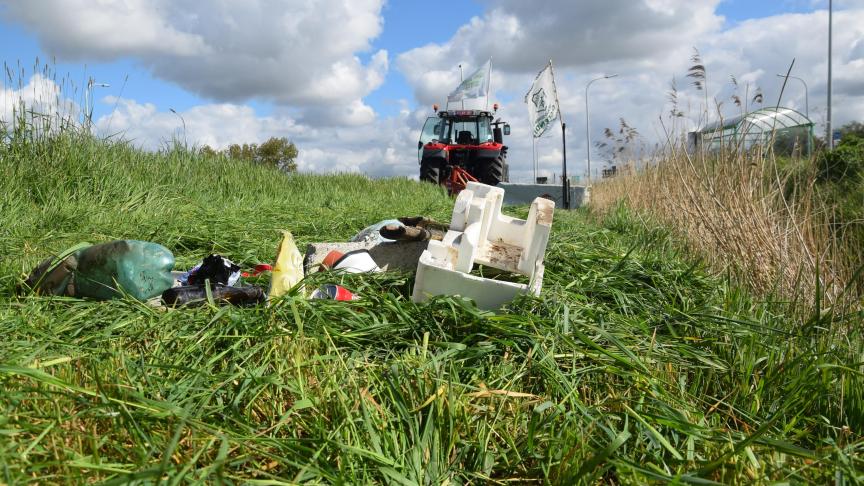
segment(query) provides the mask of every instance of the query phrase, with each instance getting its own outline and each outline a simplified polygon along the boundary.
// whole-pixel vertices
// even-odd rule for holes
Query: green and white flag
[[[448,103],[468,99],[481,98],[487,96],[489,87],[491,66],[491,58],[468,77],[464,79],[458,87],[448,95]]]
[[[559,106],[554,81],[551,61],[543,70],[539,72],[534,81],[524,100],[528,107],[530,124],[535,138],[542,136],[559,116]]]

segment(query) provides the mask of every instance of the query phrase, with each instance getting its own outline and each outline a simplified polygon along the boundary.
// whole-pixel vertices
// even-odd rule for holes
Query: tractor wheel
[[[477,177],[480,182],[491,186],[496,186],[505,179],[506,167],[506,156],[503,152],[488,163],[479,168]]]
[[[437,184],[441,183],[440,177],[441,171],[441,167],[439,163],[432,161],[422,160],[420,167],[420,180]]]

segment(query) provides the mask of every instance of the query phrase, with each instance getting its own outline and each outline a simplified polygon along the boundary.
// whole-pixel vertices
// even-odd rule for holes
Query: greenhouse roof
[[[768,107],[745,114],[716,122],[707,125],[698,131],[700,133],[708,133],[740,126],[748,126],[748,131],[752,129],[764,131],[778,130],[800,126],[812,126],[813,122],[805,115],[791,108],[779,107]]]

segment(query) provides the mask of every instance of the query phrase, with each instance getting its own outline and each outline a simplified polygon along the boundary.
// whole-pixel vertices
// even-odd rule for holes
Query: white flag
[[[461,83],[455,90],[448,95],[448,102],[453,102],[460,101],[464,99],[468,99],[481,98],[487,96],[489,85],[489,75],[491,68],[491,58]]]
[[[559,107],[553,77],[551,61],[537,76],[534,81],[524,100],[528,104],[530,124],[533,130],[533,136],[536,138],[542,136],[559,116]]]

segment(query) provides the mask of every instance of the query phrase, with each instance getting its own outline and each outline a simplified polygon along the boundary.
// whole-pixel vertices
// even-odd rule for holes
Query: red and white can
[[[334,284],[326,284],[315,290],[310,297],[312,299],[319,299],[343,301],[352,301],[359,300],[360,297],[354,294],[350,291],[341,286]]]

